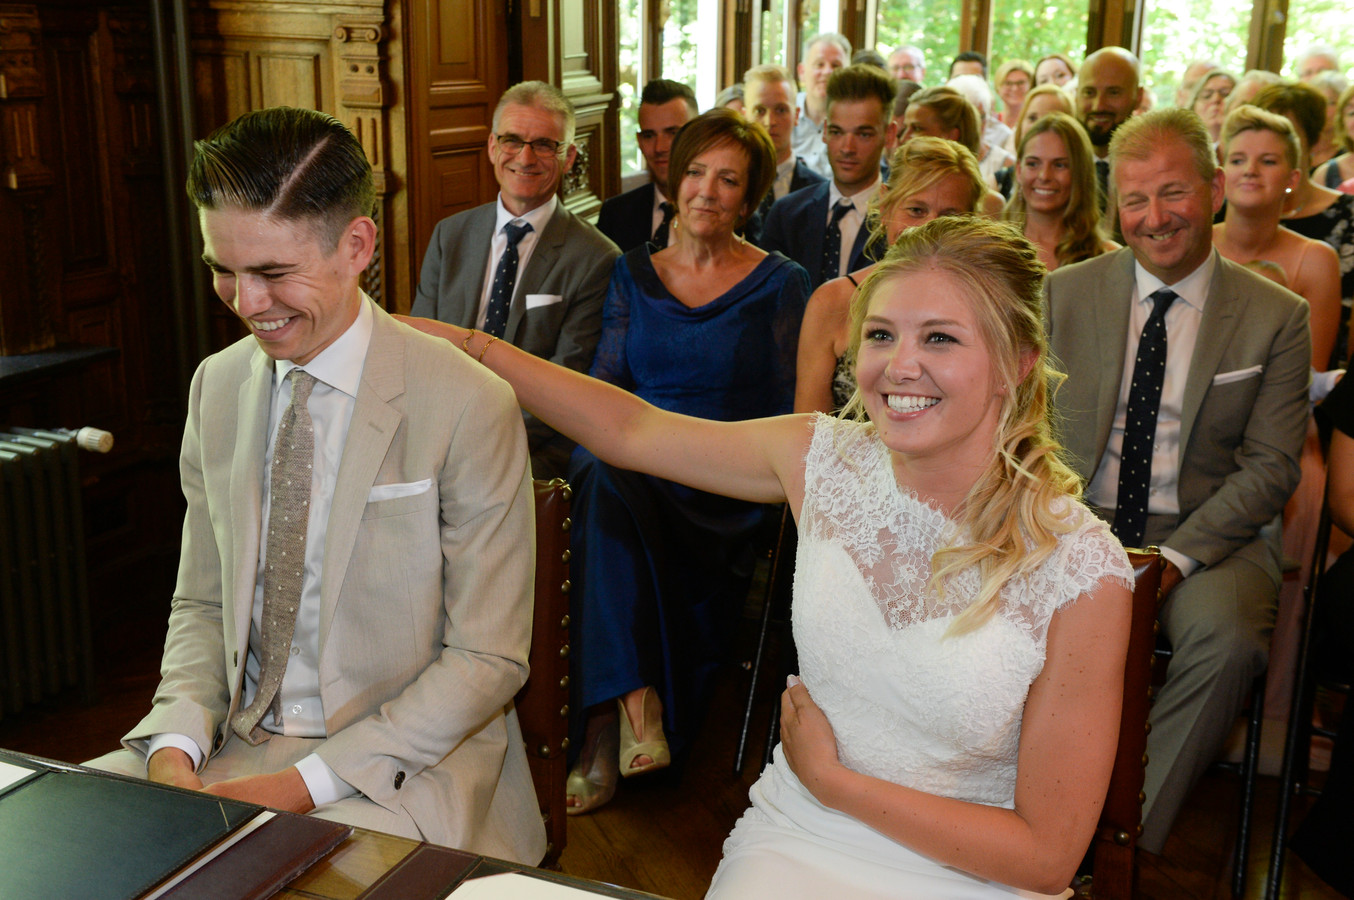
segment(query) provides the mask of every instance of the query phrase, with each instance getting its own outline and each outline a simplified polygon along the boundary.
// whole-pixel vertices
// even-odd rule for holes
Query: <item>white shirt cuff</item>
[[[1170,548],[1165,546],[1161,546],[1160,550],[1163,556],[1170,562],[1174,564],[1181,572],[1183,577],[1187,577],[1197,570],[1201,564],[1196,560]]]
[[[204,754],[195,741],[185,735],[177,733],[162,733],[154,736],[147,742],[146,758],[147,762],[158,750],[170,747],[180,749],[190,757],[195,773],[200,767]]]
[[[356,789],[338,776],[334,772],[317,754],[312,753],[295,764],[310,794],[314,806],[318,808],[358,793]]]

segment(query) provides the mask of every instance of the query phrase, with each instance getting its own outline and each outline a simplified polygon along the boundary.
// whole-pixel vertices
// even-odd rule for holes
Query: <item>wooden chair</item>
[[[1145,753],[1150,703],[1152,664],[1163,561],[1156,547],[1144,550],[1128,549],[1135,579],[1129,640],[1125,670],[1124,693],[1117,750],[1105,803],[1092,841],[1093,865],[1091,884],[1075,886],[1079,896],[1107,900],[1131,900],[1135,892],[1136,873],[1135,862],[1136,844],[1141,831],[1144,777],[1147,760]]]
[[[555,868],[566,843],[566,796],[569,707],[569,547],[571,487],[564,480],[534,481],[537,556],[535,574],[533,629],[529,657],[530,677],[515,699],[534,786],[546,829],[548,845],[541,867]]]

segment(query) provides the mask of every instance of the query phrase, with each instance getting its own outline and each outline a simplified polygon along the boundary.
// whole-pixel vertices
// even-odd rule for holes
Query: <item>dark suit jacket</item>
[[[1186,382],[1181,421],[1178,485],[1180,521],[1165,545],[1209,566],[1233,555],[1252,561],[1279,582],[1278,545],[1264,538],[1299,481],[1299,456],[1307,428],[1310,345],[1307,303],[1298,296],[1215,254],[1216,264]],[[1094,477],[1110,435],[1123,380],[1134,274],[1134,254],[1127,248],[1051,272],[1045,285],[1051,350],[1068,376],[1055,398],[1070,464],[1087,483]]]
[[[516,282],[503,339],[533,354],[581,372],[588,372],[601,331],[601,309],[618,249],[593,226],[574,215],[560,203],[557,207]],[[411,311],[414,316],[432,318],[464,327],[474,327],[484,287],[497,206],[495,201],[442,220],[435,228],[424,259],[419,283]],[[534,477],[563,477],[574,444],[532,417],[525,415]]]
[[[773,190],[769,190],[743,231],[747,240],[757,246],[761,246],[761,237],[767,217],[776,200]],[[809,167],[802,158],[796,158],[789,190],[785,196],[805,188],[821,183],[825,183],[827,179]]]
[[[651,181],[632,190],[612,197],[603,202],[599,211],[597,223],[598,230],[615,244],[622,253],[628,252],[649,240],[652,235],[655,186]]]
[[[809,276],[811,290],[815,289],[825,281],[839,276],[833,272],[825,278],[822,269],[823,247],[827,221],[830,183],[825,181],[786,195],[774,204],[762,230],[759,246],[768,252],[778,251],[802,265]],[[883,254],[872,244],[867,248],[868,228],[863,226],[857,235],[846,271],[855,271],[877,260]]]

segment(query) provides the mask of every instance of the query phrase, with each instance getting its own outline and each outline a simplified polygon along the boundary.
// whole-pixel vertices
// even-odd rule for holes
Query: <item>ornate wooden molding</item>
[[[386,306],[385,290],[388,277],[385,267],[389,237],[384,231],[386,203],[394,188],[394,179],[389,167],[389,133],[387,111],[392,104],[392,93],[386,79],[385,23],[383,15],[354,12],[334,16],[331,43],[337,108],[334,113],[357,137],[372,166],[378,198],[374,216],[381,238],[364,277],[364,287],[379,305]]]
[[[41,28],[36,6],[0,3],[0,185],[12,191],[25,191],[48,188],[55,182],[54,172],[43,162],[37,117],[39,103],[47,94],[41,47]]]

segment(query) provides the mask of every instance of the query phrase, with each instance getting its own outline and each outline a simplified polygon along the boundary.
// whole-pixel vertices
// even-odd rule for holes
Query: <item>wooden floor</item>
[[[752,763],[740,778],[731,772],[745,674],[731,667],[722,682],[694,754],[684,767],[625,782],[611,805],[591,815],[572,818],[562,866],[569,873],[646,890],[679,900],[701,897],[719,858],[723,838],[746,805],[747,788],[754,778]],[[119,737],[147,711],[158,675],[159,648],[163,627],[136,630],[131,652],[118,659],[99,659],[99,702],[87,707],[71,696],[0,720],[0,747],[76,763],[115,748]],[[1236,818],[1237,792],[1234,778],[1220,773],[1208,776],[1196,791],[1160,858],[1144,858],[1140,867],[1139,896],[1148,900],[1184,900],[1229,897],[1228,864]],[[1275,790],[1274,779],[1262,779],[1246,897],[1259,897],[1268,859]],[[1286,897],[1326,900],[1340,897],[1291,856],[1286,867]],[[754,746],[759,759],[765,720],[756,723]]]

